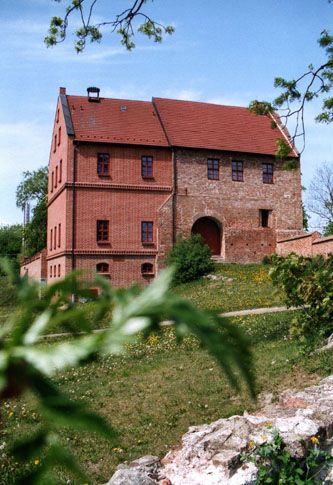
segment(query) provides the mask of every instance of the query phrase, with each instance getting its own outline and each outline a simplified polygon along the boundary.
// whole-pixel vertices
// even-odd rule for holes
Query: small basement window
[[[261,227],[271,227],[271,210],[263,209],[261,209],[260,212],[260,223]]]
[[[152,275],[154,274],[154,270],[153,265],[152,263],[143,263],[141,266],[141,271],[142,275]]]
[[[109,273],[109,264],[102,262],[103,263],[98,263],[96,266],[96,271],[99,273]]]

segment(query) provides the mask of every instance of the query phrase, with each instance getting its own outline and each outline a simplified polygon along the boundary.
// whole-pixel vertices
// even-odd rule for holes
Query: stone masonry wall
[[[176,221],[177,233],[190,234],[194,222],[202,217],[212,218],[222,230],[221,256],[228,262],[250,262],[261,261],[263,257],[271,255],[276,250],[276,234],[283,234],[287,236],[298,234],[302,231],[302,215],[300,181],[300,175],[299,170],[287,171],[282,168],[282,163],[276,162],[275,157],[237,153],[233,154],[208,150],[189,150],[179,149],[176,154],[177,164],[177,206]],[[209,180],[207,174],[207,158],[219,159],[219,180]],[[244,172],[244,182],[232,181],[232,160],[243,160]],[[274,168],[273,184],[262,183],[262,163],[272,163]],[[268,227],[262,227],[261,220],[261,210],[270,211]]]
[[[241,416],[234,416],[208,424],[190,427],[189,431],[182,437],[182,446],[171,451],[160,461],[158,457],[148,456],[136,460],[128,465],[119,465],[116,472],[107,485],[246,485],[256,485],[258,478],[258,470],[253,463],[240,461],[241,453],[250,454],[263,443],[271,441],[273,428],[278,430],[291,456],[302,457],[304,451],[300,440],[304,440],[306,447],[313,446],[311,438],[315,437],[321,447],[333,452],[333,375],[325,379],[318,385],[307,388],[302,391],[287,390],[282,393],[278,404],[272,404],[271,398],[267,395],[267,403],[261,410],[254,414],[245,413]],[[316,483],[323,485],[333,485],[333,466],[323,470],[316,478]]]

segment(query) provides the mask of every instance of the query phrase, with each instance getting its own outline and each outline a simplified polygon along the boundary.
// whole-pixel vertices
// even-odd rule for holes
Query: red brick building
[[[60,88],[53,134],[49,166],[48,236],[47,251],[47,281],[52,282],[74,269],[82,269],[94,273],[104,273],[114,286],[125,286],[133,283],[150,281],[162,266],[165,253],[170,249],[178,234],[200,233],[219,259],[228,262],[255,262],[275,251],[277,240],[299,234],[302,228],[301,186],[299,169],[286,172],[275,157],[276,139],[289,137],[279,126],[272,130],[272,119],[267,116],[256,116],[243,108],[157,98],[148,102],[100,98],[98,88],[89,89],[87,97],[67,95],[65,88]],[[291,154],[293,158],[300,158],[295,149]]]

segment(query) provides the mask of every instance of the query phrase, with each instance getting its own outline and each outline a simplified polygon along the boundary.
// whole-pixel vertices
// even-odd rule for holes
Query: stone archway
[[[212,218],[206,217],[202,217],[197,220],[193,225],[191,233],[196,234],[200,234],[205,244],[207,244],[212,250],[214,255],[221,255],[221,232],[220,228],[216,222]]]

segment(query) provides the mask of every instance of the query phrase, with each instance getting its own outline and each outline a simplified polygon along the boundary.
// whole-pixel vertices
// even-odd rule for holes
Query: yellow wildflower
[[[11,411],[8,416],[10,419],[14,414],[14,412]]]
[[[313,437],[312,435],[311,440],[314,444],[319,444],[319,440],[314,436]]]
[[[35,460],[34,463],[36,465],[40,464],[39,463],[39,460]]]
[[[253,447],[254,446],[254,442],[252,441],[250,441],[249,444],[250,447]]]
[[[265,434],[262,438],[263,441],[266,441],[267,440],[267,436]]]

